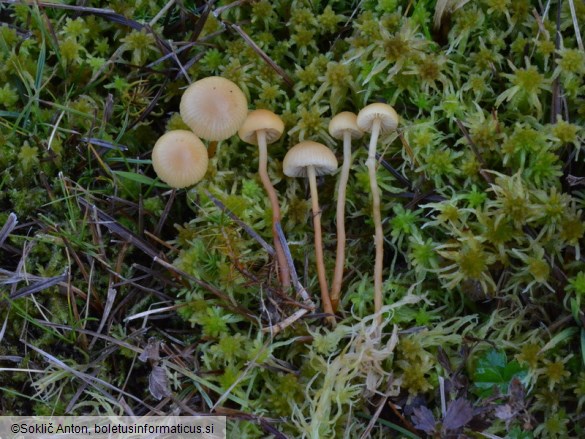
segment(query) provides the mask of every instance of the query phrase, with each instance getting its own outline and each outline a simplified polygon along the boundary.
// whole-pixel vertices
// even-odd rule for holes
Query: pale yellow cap
[[[283,170],[284,174],[290,177],[307,177],[307,167],[313,165],[316,175],[324,175],[333,173],[337,169],[338,165],[335,154],[327,147],[323,144],[312,141],[303,141],[290,149],[285,156],[283,163]]]
[[[210,141],[217,141],[227,139],[236,133],[246,118],[248,113],[246,97],[239,87],[230,80],[215,76],[199,80],[190,85],[185,91],[181,99],[180,108],[180,113],[183,120],[197,136]]]
[[[350,131],[352,139],[358,139],[362,137],[364,133],[357,125],[357,117],[355,113],[347,111],[345,111],[338,114],[332,118],[329,124],[329,133],[333,138],[338,139],[343,139],[345,131]]]
[[[267,144],[270,144],[278,140],[281,136],[284,130],[284,124],[280,117],[271,111],[263,109],[258,109],[250,112],[242,125],[238,131],[238,135],[244,142],[256,145],[258,144],[257,135],[257,131],[264,131]]]
[[[394,108],[389,105],[382,103],[374,103],[365,107],[358,113],[357,120],[357,124],[362,131],[370,132],[375,119],[381,120],[380,129],[381,132],[395,131],[398,125],[399,118]]]
[[[157,140],[152,152],[152,163],[155,171],[159,178],[170,186],[176,188],[181,188],[193,185],[203,179],[208,167],[208,156],[207,149],[199,138],[191,132],[186,130],[175,130],[166,133]]]

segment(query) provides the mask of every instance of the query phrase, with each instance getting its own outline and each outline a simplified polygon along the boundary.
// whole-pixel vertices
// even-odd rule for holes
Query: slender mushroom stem
[[[307,167],[307,174],[309,181],[311,195],[314,230],[315,251],[318,277],[321,293],[322,303],[324,312],[330,314],[334,314],[330,299],[325,271],[322,242],[321,219],[321,211],[319,206],[316,179],[315,167],[311,165]],[[333,324],[336,322],[333,316],[327,319]]]
[[[273,213],[272,218],[272,230],[276,256],[279,272],[280,281],[282,285],[283,289],[287,290],[290,286],[290,274],[283,247],[278,237],[278,232],[275,225],[280,222],[281,216],[277,194],[269,178],[267,170],[267,149],[266,134],[264,130],[260,130],[256,132],[259,150],[259,174],[270,201]]]
[[[366,162],[369,172],[370,183],[373,203],[373,216],[375,228],[375,256],[374,279],[374,300],[376,319],[380,324],[381,320],[380,311],[383,303],[382,292],[383,247],[383,233],[380,210],[380,199],[376,176],[376,146],[379,135],[381,123],[380,119],[374,119],[372,127],[369,148],[368,158]]]
[[[337,229],[337,239],[336,262],[330,298],[332,307],[335,313],[338,307],[344,268],[345,264],[345,242],[346,238],[345,231],[345,212],[346,190],[351,163],[351,131],[345,130],[343,138],[344,143],[343,150],[344,159],[340,175],[338,194],[336,217]]]
[[[209,158],[213,158],[216,154],[218,145],[218,141],[210,141],[208,145],[208,152]]]

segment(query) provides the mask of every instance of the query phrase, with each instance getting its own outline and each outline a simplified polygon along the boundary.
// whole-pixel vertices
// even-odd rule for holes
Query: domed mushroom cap
[[[374,103],[365,107],[358,113],[357,120],[357,124],[362,131],[370,132],[375,119],[381,120],[380,129],[381,132],[387,132],[396,130],[399,119],[397,114],[393,107],[383,103]]]
[[[285,156],[283,163],[283,170],[284,174],[290,177],[307,177],[307,167],[313,165],[316,175],[324,175],[333,173],[337,169],[338,165],[335,155],[329,148],[322,144],[312,141],[303,141],[290,149]]]
[[[207,150],[199,138],[191,132],[186,130],[175,130],[167,133],[160,137],[153,148],[152,155],[152,163],[155,171],[159,178],[170,186],[176,188],[181,188],[193,185],[201,180],[204,176],[207,170],[208,164],[208,155]]]
[[[257,132],[263,130],[265,134],[267,144],[270,144],[278,140],[281,136],[284,130],[284,124],[280,117],[268,110],[262,109],[258,109],[250,112],[242,125],[238,131],[238,135],[244,142],[257,145],[258,143]]]
[[[338,114],[331,119],[328,129],[331,136],[336,139],[343,139],[345,131],[350,131],[352,139],[358,139],[362,137],[364,133],[357,125],[357,118],[356,114],[352,112],[345,111]]]
[[[180,113],[183,120],[197,136],[210,141],[217,141],[227,139],[236,133],[246,118],[247,114],[247,99],[238,86],[230,80],[215,76],[205,78],[195,82],[188,87],[182,96],[180,106]]]

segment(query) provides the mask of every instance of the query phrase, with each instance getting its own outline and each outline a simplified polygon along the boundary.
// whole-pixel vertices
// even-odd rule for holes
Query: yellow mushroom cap
[[[357,117],[355,113],[347,111],[345,111],[338,114],[331,119],[328,129],[331,136],[336,139],[343,139],[345,131],[350,131],[352,139],[358,139],[362,137],[364,133],[357,125]]]
[[[333,173],[337,168],[338,164],[335,154],[329,148],[322,144],[312,141],[303,141],[290,149],[285,156],[283,163],[283,170],[284,174],[290,177],[307,177],[307,166],[314,166],[316,176],[324,175]]]
[[[397,129],[399,119],[397,113],[392,106],[382,103],[374,103],[365,107],[358,113],[357,120],[357,124],[362,131],[370,132],[375,119],[379,119],[381,121],[380,128],[380,132],[384,132],[393,131]]]
[[[256,145],[258,144],[257,135],[257,131],[265,131],[266,143],[270,144],[278,140],[281,136],[284,130],[284,124],[280,117],[268,110],[262,109],[258,109],[250,112],[242,125],[238,131],[238,135],[244,142]]]
[[[237,132],[247,116],[247,100],[244,94],[236,84],[225,78],[215,76],[205,78],[195,82],[186,89],[182,96],[180,104],[180,113],[183,120],[197,136],[210,141],[217,141],[227,139]]]
[[[204,176],[207,170],[208,164],[208,155],[207,150],[202,142],[196,135],[189,131],[185,130],[175,130],[166,133],[157,140],[152,152],[152,163],[155,171],[159,178],[170,186],[176,188],[181,188],[193,185],[201,180]]]

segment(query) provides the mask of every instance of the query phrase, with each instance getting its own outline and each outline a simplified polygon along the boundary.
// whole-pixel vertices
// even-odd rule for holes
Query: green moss
[[[0,227],[15,213],[19,223],[4,243],[1,267],[13,292],[50,285],[10,302],[1,355],[29,352],[16,367],[44,370],[38,377],[10,371],[4,387],[8,411],[22,414],[62,412],[80,388],[72,413],[117,413],[125,410],[90,386],[80,387],[78,378],[22,344],[23,339],[73,368],[121,388],[132,412],[157,403],[146,382],[155,364],[165,369],[174,398],[204,409],[223,399],[217,408],[237,414],[228,427],[236,437],[265,437],[275,428],[289,437],[361,437],[369,422],[355,413],[370,413],[377,394],[383,393],[410,425],[417,424],[403,408],[415,404],[440,414],[439,381],[444,378],[448,408],[455,397],[467,399],[490,427],[486,433],[471,422],[453,434],[506,436],[519,429],[520,420],[496,419],[512,393],[487,401],[473,392],[473,366],[494,343],[529,371],[522,383],[527,405],[521,419],[529,419],[535,436],[580,437],[579,417],[585,403],[579,323],[585,286],[580,249],[584,238],[582,171],[584,61],[574,31],[569,2],[562,2],[558,29],[554,17],[534,16],[532,1],[450,2],[437,30],[432,26],[437,2],[393,0],[359,2],[259,1],[244,4],[222,1],[209,5],[209,14],[191,5],[164,2],[110,3],[117,16],[76,15],[68,9],[9,4],[3,10],[0,31],[0,183]],[[340,159],[340,144],[328,134],[328,121],[339,111],[357,111],[378,99],[391,103],[400,115],[400,132],[381,136],[378,147],[383,159],[377,170],[385,242],[383,330],[375,331],[372,294],[373,234],[369,175],[364,163],[368,135],[354,142],[346,208],[346,259],[337,327],[326,327],[321,308],[310,309],[286,329],[274,326],[306,307],[297,287],[283,291],[274,258],[261,241],[273,246],[272,213],[257,174],[257,152],[236,137],[219,142],[204,183],[186,190],[171,191],[152,183],[151,148],[165,130],[187,129],[177,110],[186,83],[210,75],[221,75],[236,81],[248,98],[249,108],[265,108],[281,115],[286,127],[284,137],[269,148],[269,176],[276,187],[283,214],[282,225],[302,287],[317,304],[310,200],[305,182],[286,178],[281,171],[285,151],[298,140],[315,140],[333,147]],[[325,263],[329,282],[336,255],[336,175],[318,178]],[[139,351],[160,339],[159,360],[139,361]],[[392,436],[383,413],[371,436]],[[208,198],[207,190],[247,225],[234,221]],[[583,2],[573,2],[579,23],[585,15]],[[233,25],[239,26],[249,37],[241,38]],[[558,31],[563,46],[554,46]],[[267,55],[260,57],[252,41]]]

